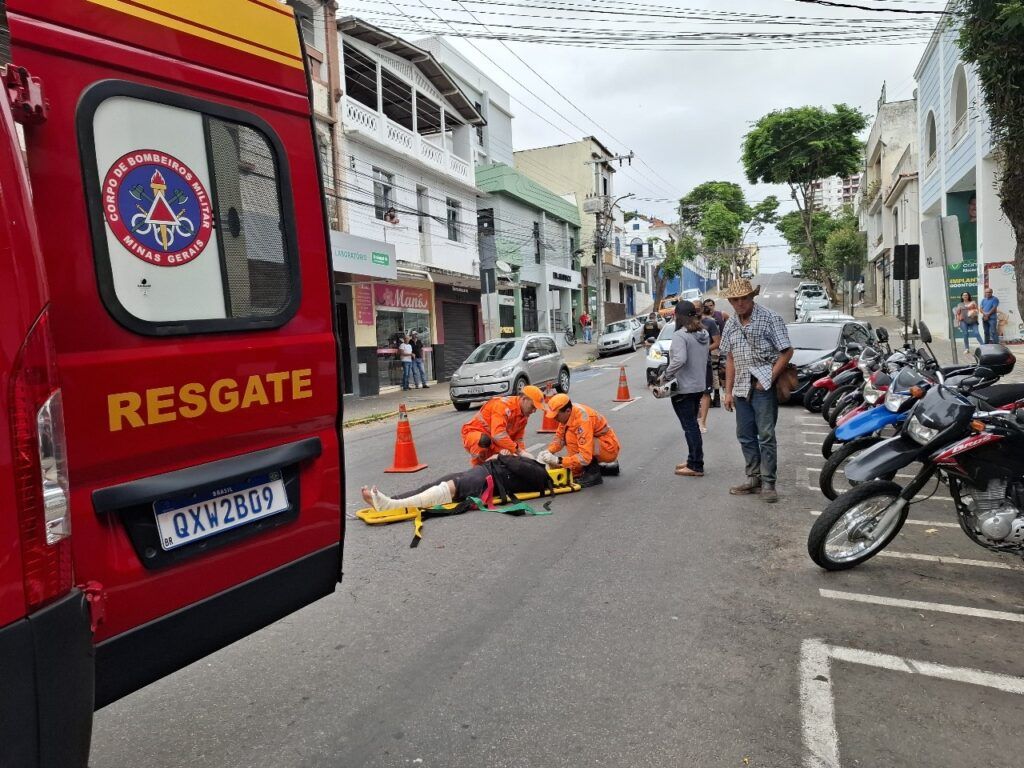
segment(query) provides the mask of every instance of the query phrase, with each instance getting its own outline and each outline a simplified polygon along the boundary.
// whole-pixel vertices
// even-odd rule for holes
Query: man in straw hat
[[[734,315],[727,322],[723,331],[720,353],[726,362],[726,374],[724,406],[729,412],[736,410],[737,434],[745,461],[746,481],[729,489],[732,495],[759,494],[763,501],[773,503],[778,500],[776,489],[777,465],[777,443],[775,429],[778,416],[778,404],[773,383],[785,369],[793,353],[786,325],[781,315],[754,302],[754,298],[761,290],[746,279],[739,279],[732,282],[723,295],[734,309]]]

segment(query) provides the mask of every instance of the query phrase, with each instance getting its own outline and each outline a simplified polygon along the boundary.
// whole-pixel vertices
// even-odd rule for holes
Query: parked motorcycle
[[[828,373],[814,381],[805,393],[803,403],[805,408],[812,413],[821,412],[824,401],[837,388],[836,377],[856,367],[857,354],[860,350],[859,345],[848,345],[846,348],[835,353],[829,366]]]
[[[912,502],[932,479],[948,482],[962,530],[976,543],[987,548],[1024,554],[1024,438],[1018,432],[1019,421],[1009,413],[1024,404],[1024,385],[991,385],[1014,368],[1015,356],[1003,345],[982,345],[975,354],[979,365],[971,375],[948,381],[940,372],[939,380],[915,406],[896,437],[881,441],[846,465],[846,477],[857,485],[830,503],[815,522],[808,536],[808,553],[815,563],[827,570],[843,570],[857,566],[882,551],[901,530]],[[904,488],[886,478],[918,461],[922,467]]]
[[[846,429],[841,437],[838,434],[843,425],[874,409],[885,397],[892,383],[892,377],[884,371],[875,371],[864,384],[863,401],[858,407],[843,414],[841,418],[837,420],[837,425],[828,434],[823,441],[821,449],[823,457],[827,459],[832,456],[836,446],[862,436],[868,433],[860,433],[854,434]]]

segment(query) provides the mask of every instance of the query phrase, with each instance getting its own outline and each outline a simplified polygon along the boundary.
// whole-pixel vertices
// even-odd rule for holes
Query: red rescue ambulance
[[[0,347],[0,402],[8,416],[0,442],[0,766],[84,766],[87,762],[93,711],[332,592],[340,579],[343,536],[339,361],[326,223],[304,59],[292,11],[274,0],[9,0],[0,6],[12,42],[0,108]]]

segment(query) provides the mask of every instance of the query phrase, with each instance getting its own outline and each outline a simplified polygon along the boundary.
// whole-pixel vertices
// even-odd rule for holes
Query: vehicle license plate
[[[154,510],[162,548],[167,551],[288,510],[290,506],[281,472],[275,471],[206,492],[194,497],[187,496],[161,500],[154,503]]]

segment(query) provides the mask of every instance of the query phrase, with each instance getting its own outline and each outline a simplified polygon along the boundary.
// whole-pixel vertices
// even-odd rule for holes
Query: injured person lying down
[[[412,492],[396,497],[390,497],[384,494],[376,487],[363,486],[361,490],[363,499],[377,511],[404,509],[412,507],[423,509],[466,500],[472,497],[481,499],[485,503],[490,503],[492,498],[510,499],[513,494],[532,492],[551,492],[553,481],[544,464],[530,458],[512,455],[496,455],[486,461],[463,472],[450,474]]]

